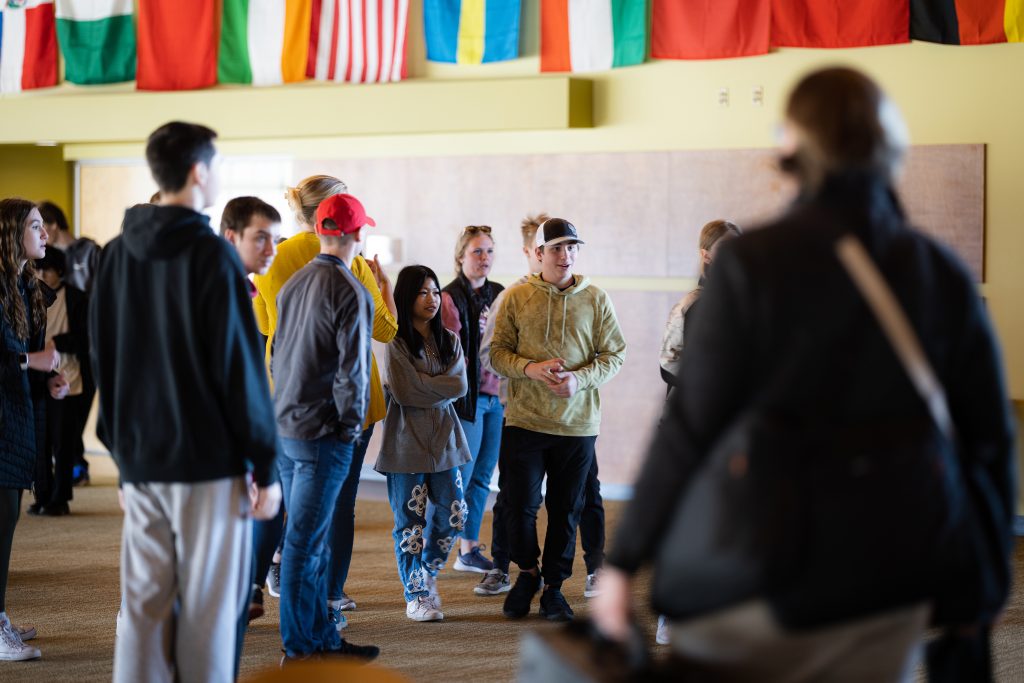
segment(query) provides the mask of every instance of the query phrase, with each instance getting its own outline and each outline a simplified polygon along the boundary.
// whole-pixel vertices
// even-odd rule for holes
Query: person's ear
[[[201,161],[197,161],[193,166],[190,172],[190,178],[197,187],[205,187],[210,175],[210,169],[208,165]]]
[[[349,233],[353,236],[352,237],[355,242],[362,242],[362,228],[360,228],[353,233]]]
[[[708,265],[712,264],[712,260],[710,251],[702,248],[700,251],[703,264]]]
[[[535,247],[535,251],[534,253],[535,257],[538,261],[542,261],[544,259],[542,259],[544,251],[543,252],[543,247]]]
[[[228,241],[233,245],[237,246],[239,237],[240,237],[239,233],[234,230],[229,228],[224,231],[224,238]]]

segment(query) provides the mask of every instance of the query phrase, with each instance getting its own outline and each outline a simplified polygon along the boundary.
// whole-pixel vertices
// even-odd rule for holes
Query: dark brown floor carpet
[[[40,683],[46,681],[109,681],[111,676],[115,619],[119,603],[118,562],[121,519],[112,477],[96,477],[92,486],[75,490],[71,516],[63,518],[22,517],[17,528],[7,609],[17,623],[35,624],[41,633],[35,643],[43,652],[42,660],[24,663],[0,662],[0,681]],[[439,579],[439,589],[444,602],[445,622],[423,624],[413,623],[404,616],[404,605],[391,548],[391,521],[386,502],[360,499],[357,511],[358,528],[348,592],[358,603],[358,611],[348,613],[350,625],[345,635],[354,642],[378,644],[382,650],[380,664],[396,669],[415,681],[510,681],[516,677],[519,638],[524,630],[551,628],[535,613],[521,622],[510,622],[501,615],[501,597],[481,598],[471,592],[480,575],[458,573],[447,568]],[[1024,600],[1018,591],[996,635],[997,664],[1000,681],[1024,681]],[[242,666],[243,677],[276,665],[280,658],[276,599],[267,597],[267,615],[254,622],[247,636]],[[577,551],[577,574],[565,585],[564,591],[577,615],[585,614],[582,555]],[[609,532],[613,529],[622,505],[608,503]],[[654,616],[641,607],[641,620],[653,638]],[[644,605],[644,581],[638,588],[637,604]],[[489,514],[484,523],[484,542],[489,541]],[[1018,568],[1024,565],[1019,551]]]

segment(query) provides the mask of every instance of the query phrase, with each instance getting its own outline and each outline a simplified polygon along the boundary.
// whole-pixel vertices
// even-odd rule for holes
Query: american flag
[[[406,76],[405,48],[409,0],[313,0],[311,33],[306,75],[317,80],[340,82],[365,83],[400,81]]]

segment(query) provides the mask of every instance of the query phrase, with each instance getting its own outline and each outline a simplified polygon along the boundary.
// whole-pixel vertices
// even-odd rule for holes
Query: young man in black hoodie
[[[261,520],[275,515],[282,496],[274,465],[277,441],[271,400],[242,265],[234,249],[211,230],[208,218],[199,212],[214,203],[220,182],[213,131],[200,125],[172,122],[154,131],[147,143],[146,158],[160,191],[160,205],[139,205],[127,211],[122,234],[107,245],[94,281],[89,323],[94,373],[101,400],[97,433],[117,461],[123,485],[125,515],[121,561],[124,608],[115,650],[114,681],[233,680],[237,617],[248,599],[249,515]],[[246,486],[249,472],[255,483],[251,499]]]

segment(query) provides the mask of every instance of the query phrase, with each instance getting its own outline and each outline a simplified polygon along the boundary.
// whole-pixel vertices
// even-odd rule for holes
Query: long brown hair
[[[41,291],[37,285],[34,262],[25,255],[23,242],[28,216],[37,205],[32,202],[18,198],[0,199],[0,302],[5,320],[11,327],[18,338],[27,341],[33,332],[38,330],[45,322],[45,306]],[[27,311],[19,287],[19,277],[23,280],[25,286],[29,291],[31,314]],[[27,262],[22,270],[19,265],[22,260]]]
[[[701,252],[706,251],[710,251],[713,247],[720,239],[728,234],[734,236],[738,236],[742,234],[742,230],[734,223],[730,221],[722,219],[716,219],[705,224],[701,230],[699,238],[699,248]],[[705,273],[705,265],[702,257],[700,259],[700,274],[702,277]]]

